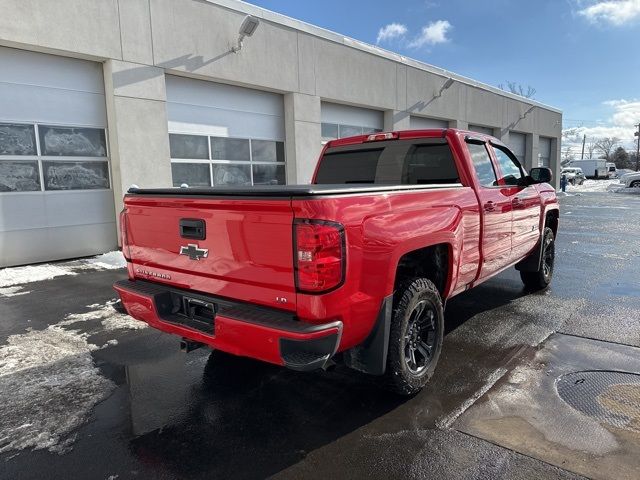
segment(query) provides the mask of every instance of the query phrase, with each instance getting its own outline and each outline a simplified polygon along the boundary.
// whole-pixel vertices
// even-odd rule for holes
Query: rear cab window
[[[437,138],[394,140],[343,146],[331,147],[326,150],[320,162],[315,180],[315,184],[371,184],[394,185],[455,184],[461,181],[450,146],[445,139]]]

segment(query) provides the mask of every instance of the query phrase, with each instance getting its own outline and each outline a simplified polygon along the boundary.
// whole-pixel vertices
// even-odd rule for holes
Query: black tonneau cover
[[[361,184],[313,185],[306,184],[298,185],[273,185],[240,187],[234,186],[171,188],[155,188],[151,189],[137,188],[130,188],[127,193],[136,195],[173,196],[215,196],[262,197],[303,197],[368,193],[381,193],[393,191],[422,190],[463,187],[458,183],[451,184],[400,185]]]

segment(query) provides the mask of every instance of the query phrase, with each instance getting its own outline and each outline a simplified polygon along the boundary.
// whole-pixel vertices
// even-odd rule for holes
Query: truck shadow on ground
[[[235,357],[219,352],[213,352],[206,361],[201,380],[190,386],[189,403],[180,419],[134,438],[130,444],[133,454],[154,468],[188,477],[261,478],[274,474],[304,459],[309,453],[385,416],[400,429],[418,423],[427,429],[434,426],[436,417],[445,414],[474,391],[483,380],[476,372],[488,365],[477,366],[477,361],[502,362],[509,352],[493,348],[485,350],[458,340],[450,342],[446,340],[440,364],[430,385],[414,398],[399,397],[382,389],[375,379],[340,366],[329,372],[300,373],[248,359]],[[479,313],[500,307],[525,294],[522,289],[504,289],[488,284],[449,302],[447,309],[448,334]]]

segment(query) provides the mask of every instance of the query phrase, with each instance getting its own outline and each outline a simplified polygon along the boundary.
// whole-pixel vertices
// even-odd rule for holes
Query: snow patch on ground
[[[0,288],[7,287],[52,279],[60,276],[71,275],[77,275],[79,271],[86,270],[101,270],[122,268],[126,267],[126,262],[121,252],[117,251],[113,251],[97,256],[63,263],[35,265],[5,268],[0,271]]]
[[[0,288],[0,295],[7,297],[10,297],[22,295],[30,293],[30,291],[24,291],[22,286],[14,286],[10,287]]]
[[[112,339],[99,347],[88,342],[89,336],[107,331],[147,328],[147,324],[120,313],[114,309],[115,300],[103,304],[87,305],[91,310],[84,313],[72,313],[56,324],[37,331],[28,329],[26,333],[10,336],[6,344],[0,346],[0,454],[12,450],[21,450],[26,448],[45,449],[62,454],[71,450],[76,438],[74,431],[86,422],[93,407],[108,396],[115,387],[114,383],[102,376],[93,363],[92,351],[118,345],[118,340]]]
[[[41,265],[7,268],[0,271],[0,287],[8,287],[16,285],[52,279],[60,276],[69,275],[78,275],[69,268],[64,266],[45,264]]]
[[[612,191],[616,190],[620,188],[624,188],[624,184],[622,184],[616,179],[598,180],[594,180],[586,179],[582,185],[567,185],[566,191],[571,193],[582,192],[603,192]]]
[[[95,321],[101,321],[102,328],[99,331],[128,330],[137,330],[147,328],[147,323],[136,320],[128,315],[117,312],[114,308],[115,301],[110,301],[103,305],[99,304],[88,305],[87,308],[93,309],[84,313],[76,313],[67,315],[64,320],[58,323],[59,326],[63,326],[72,325],[80,322]]]
[[[626,188],[624,183],[621,183],[619,179],[595,180],[586,179],[582,185],[567,185],[566,192],[558,192],[559,195],[568,196],[572,196],[587,192],[607,192],[640,195],[640,189],[636,188]]]
[[[6,345],[0,346],[0,453],[28,448],[39,449],[48,449],[53,452],[64,453],[69,450],[75,438],[72,432],[84,423],[93,407],[108,396],[115,387],[114,383],[101,375],[93,362],[91,351],[98,347],[87,342],[86,335],[73,331],[67,331],[56,324],[42,331],[30,331],[26,333],[10,336]]]
[[[107,318],[101,322],[104,329],[108,331],[119,330],[138,330],[147,328],[148,325],[144,322],[136,320],[131,317],[127,315],[119,314]]]
[[[110,252],[83,260],[87,265],[103,269],[117,269],[126,267],[126,261],[123,255],[119,250]]]

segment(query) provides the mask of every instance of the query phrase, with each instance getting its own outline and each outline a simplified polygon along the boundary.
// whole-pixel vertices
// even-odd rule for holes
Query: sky
[[[377,0],[249,0],[253,4],[413,58],[495,86],[511,81],[536,90],[534,100],[562,109],[566,143],[577,144],[585,133],[588,141],[614,136],[620,138],[624,146],[630,148],[634,146],[634,124],[640,123],[640,0],[396,0],[392,2]]]

